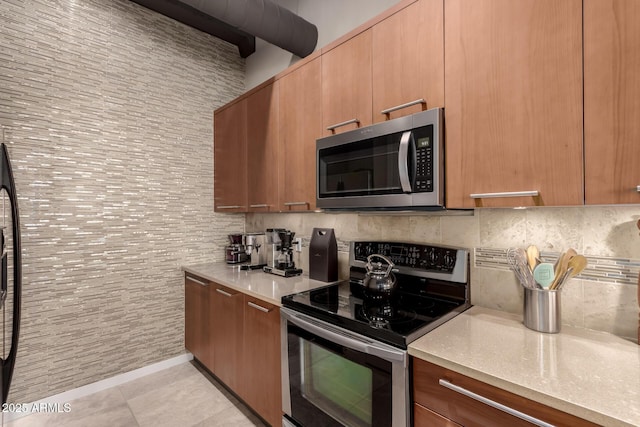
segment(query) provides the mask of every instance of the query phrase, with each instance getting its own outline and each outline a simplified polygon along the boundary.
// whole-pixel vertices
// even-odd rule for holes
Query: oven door
[[[349,426],[358,427],[406,427],[410,425],[410,407],[408,369],[408,357],[405,351],[344,330],[282,307],[283,395],[284,425],[311,427]]]

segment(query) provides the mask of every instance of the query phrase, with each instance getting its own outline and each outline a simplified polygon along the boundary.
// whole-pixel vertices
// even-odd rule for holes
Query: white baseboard
[[[28,404],[20,404],[21,412],[6,412],[2,414],[4,422],[12,421],[30,414],[28,408],[38,408],[48,404],[57,404],[62,405],[73,400],[93,394],[131,381],[168,368],[185,363],[193,359],[193,355],[190,352],[185,354],[140,368],[83,386],[45,398]]]

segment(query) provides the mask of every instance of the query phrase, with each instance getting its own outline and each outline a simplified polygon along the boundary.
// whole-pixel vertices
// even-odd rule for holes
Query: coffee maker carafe
[[[279,232],[287,230],[280,228],[270,228],[266,230],[266,261],[267,267],[272,268],[277,267],[277,259],[280,253],[280,241]]]
[[[249,258],[249,262],[241,267],[242,270],[260,269],[267,265],[267,255],[266,257],[267,248],[265,243],[266,239],[264,233],[248,233],[243,236],[244,249]]]
[[[286,277],[299,275],[302,273],[302,269],[296,268],[293,255],[293,241],[295,234],[294,232],[288,230],[278,229],[277,232],[274,228],[267,231],[271,233],[271,241],[275,242],[276,238],[275,234],[277,233],[278,244],[272,242],[272,258],[268,260],[274,264],[265,266],[263,271]]]
[[[280,252],[277,257],[276,268],[280,270],[285,270],[296,267],[293,259],[293,251],[292,246],[295,233],[290,231],[279,231],[280,243]]]

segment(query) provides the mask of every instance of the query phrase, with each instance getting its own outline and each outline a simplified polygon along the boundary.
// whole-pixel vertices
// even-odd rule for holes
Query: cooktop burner
[[[283,306],[354,332],[406,349],[409,343],[470,307],[468,287],[468,251],[463,249],[438,247],[413,244],[369,242],[353,242],[350,254],[350,280],[283,297],[282,302]],[[390,293],[371,292],[363,285],[366,274],[365,259],[372,253],[383,253],[395,262],[396,285]]]
[[[282,301],[284,307],[288,307],[325,321],[405,349],[409,343],[431,329],[439,325],[437,321],[458,308],[462,311],[468,307],[463,300],[442,296],[431,296],[410,294],[401,287],[395,295],[386,300],[368,298],[365,289],[361,284],[346,281],[340,283],[284,297]]]

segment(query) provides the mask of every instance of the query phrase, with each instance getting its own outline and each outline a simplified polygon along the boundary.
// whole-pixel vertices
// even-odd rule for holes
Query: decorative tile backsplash
[[[223,259],[227,230],[244,230],[244,216],[213,214],[213,110],[241,94],[244,89],[244,63],[233,46],[125,0],[5,0],[0,5],[0,125],[4,127],[15,176],[21,216],[23,251],[23,313],[19,352],[9,401],[26,403],[153,363],[183,353],[184,303],[182,265]]]
[[[638,275],[640,271],[640,260],[638,259],[586,256],[588,262],[587,266],[581,274],[575,276],[576,279],[587,279],[593,281],[616,284],[624,284],[635,285],[638,281]],[[507,260],[507,249],[483,248],[475,248],[475,256],[474,261],[476,267],[494,268],[512,270]],[[540,252],[540,259],[546,262],[555,263],[561,253],[544,252]]]

